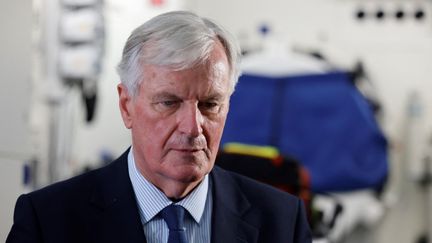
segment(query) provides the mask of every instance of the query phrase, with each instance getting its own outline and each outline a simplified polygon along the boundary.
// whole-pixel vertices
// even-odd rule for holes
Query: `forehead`
[[[216,92],[229,92],[230,82],[230,70],[225,52],[221,48],[220,46],[215,46],[206,62],[184,70],[174,70],[168,67],[148,64],[143,64],[143,78],[139,93],[144,92],[170,91],[176,93],[180,93],[197,92],[201,93]]]
[[[152,66],[148,67],[140,88],[140,93],[153,94],[164,92],[175,94],[182,97],[210,95],[218,94],[223,95],[229,92],[229,76],[223,64],[217,63],[211,67],[199,66],[189,69],[177,71],[174,71],[168,68],[158,67]]]

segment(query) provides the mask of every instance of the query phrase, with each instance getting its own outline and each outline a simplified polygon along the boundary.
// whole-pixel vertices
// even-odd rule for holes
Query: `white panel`
[[[59,58],[59,69],[61,77],[76,78],[91,79],[97,77],[98,72],[99,72],[97,64],[100,56],[100,51],[98,45],[89,44],[84,45],[76,46],[67,46],[63,47],[60,53]]]
[[[32,5],[31,1],[0,1],[0,31],[1,35],[0,56],[0,81],[1,85],[0,92],[0,242],[4,242],[12,223],[12,217],[14,205],[18,195],[23,192],[23,188],[21,184],[21,179],[22,161],[28,156],[29,152],[28,109],[29,108],[31,69],[31,40],[32,16],[31,9]]]
[[[31,29],[32,25],[31,18],[31,1],[0,1],[0,8],[3,14],[0,14],[0,31],[1,35],[0,56],[0,81],[1,85],[0,92],[0,121],[0,157],[5,156],[22,156],[28,148],[28,114],[30,91],[31,68],[30,64],[31,60]]]
[[[90,42],[96,40],[101,34],[103,23],[102,15],[96,10],[92,8],[88,9],[71,11],[64,11],[61,18],[60,29],[60,33],[62,41],[71,42]]]

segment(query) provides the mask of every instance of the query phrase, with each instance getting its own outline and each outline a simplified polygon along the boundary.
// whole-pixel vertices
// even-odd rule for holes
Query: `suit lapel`
[[[246,242],[250,243],[257,242],[258,234],[257,228],[248,223],[244,218],[250,207],[250,203],[239,188],[236,182],[231,177],[224,175],[226,172],[216,166],[215,167],[211,174],[213,185],[213,204],[211,242],[217,243],[221,242],[226,243],[235,243]]]
[[[128,150],[118,159],[105,168],[100,171],[96,186],[92,196],[90,199],[90,203],[94,209],[94,215],[90,218],[92,219],[89,226],[94,236],[94,242],[126,242],[130,243],[137,242],[141,243],[146,242],[142,225],[139,214],[138,208],[128,173],[127,158]]]

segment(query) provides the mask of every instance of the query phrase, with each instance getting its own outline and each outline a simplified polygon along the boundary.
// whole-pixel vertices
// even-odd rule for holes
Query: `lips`
[[[188,148],[184,149],[184,148],[179,149],[177,148],[173,148],[175,149],[171,149],[173,150],[186,153],[192,153],[201,151],[204,149],[198,148]]]

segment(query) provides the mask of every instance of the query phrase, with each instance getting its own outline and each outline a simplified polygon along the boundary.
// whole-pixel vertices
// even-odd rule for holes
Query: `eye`
[[[164,101],[161,101],[160,104],[167,107],[173,107],[179,103],[179,101],[173,100],[168,100]]]
[[[206,101],[208,102],[200,102],[199,105],[200,110],[204,111],[211,112],[215,113],[219,111],[220,105],[218,102]]]
[[[164,100],[156,102],[154,104],[155,109],[159,111],[159,112],[172,111],[176,109],[180,106],[180,102],[182,102],[178,100],[174,100],[168,99],[169,100]]]

